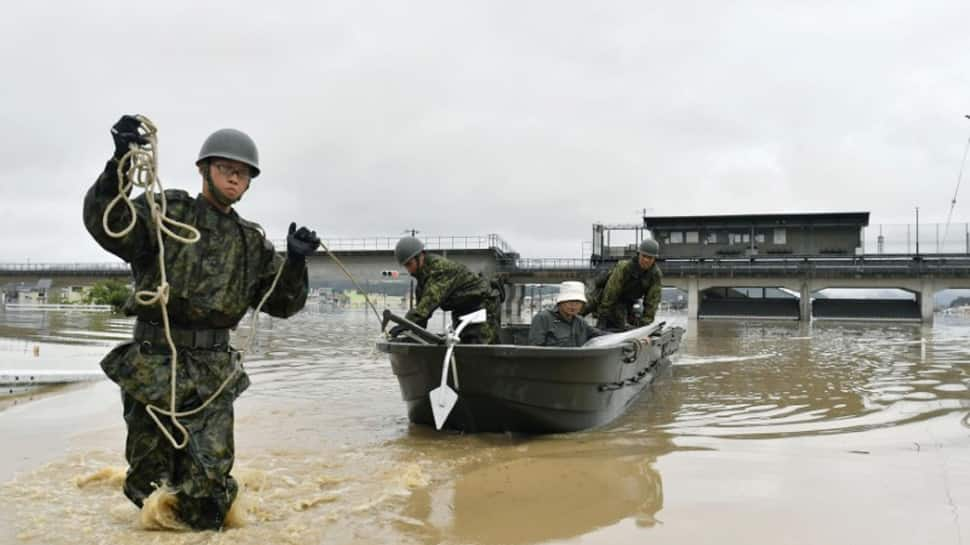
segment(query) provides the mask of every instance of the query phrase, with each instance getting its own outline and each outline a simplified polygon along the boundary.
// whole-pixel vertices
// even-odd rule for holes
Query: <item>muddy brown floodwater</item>
[[[0,544],[194,544],[213,543],[576,544],[674,543],[683,544],[970,544],[970,320],[939,314],[933,326],[893,323],[688,322],[681,313],[659,317],[689,329],[673,367],[624,416],[605,428],[579,433],[534,437],[493,434],[456,436],[410,425],[386,356],[375,350],[376,320],[363,311],[322,311],[313,309],[288,320],[262,320],[256,350],[246,363],[254,385],[237,403],[237,475],[244,525],[218,533],[148,531],[139,524],[139,512],[122,496],[124,430],[117,387],[106,380],[0,398]],[[0,368],[97,370],[100,357],[130,331],[130,320],[99,314],[7,312],[0,312]]]

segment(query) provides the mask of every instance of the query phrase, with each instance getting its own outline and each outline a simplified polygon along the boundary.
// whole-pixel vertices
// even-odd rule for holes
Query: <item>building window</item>
[[[673,231],[669,233],[670,238],[669,242],[672,244],[678,244],[683,243],[683,232]]]
[[[782,228],[775,228],[773,234],[773,243],[780,245],[786,244],[786,229]]]
[[[685,233],[685,242],[689,244],[697,244],[699,241],[699,233],[696,231],[689,231]]]
[[[766,239],[765,233],[761,232],[755,234],[755,242],[761,244],[759,243],[764,243]]]
[[[749,233],[729,233],[729,244],[746,244],[750,242],[750,237]]]
[[[718,244],[718,236],[717,232],[706,232],[705,235],[705,244]]]

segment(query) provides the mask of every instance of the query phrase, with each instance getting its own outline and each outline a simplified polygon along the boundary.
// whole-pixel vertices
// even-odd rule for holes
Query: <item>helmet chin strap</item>
[[[240,201],[245,192],[244,190],[236,199],[230,198],[218,189],[213,182],[210,171],[210,165],[206,165],[205,172],[205,182],[211,196],[215,199],[218,204],[225,207],[229,207]]]

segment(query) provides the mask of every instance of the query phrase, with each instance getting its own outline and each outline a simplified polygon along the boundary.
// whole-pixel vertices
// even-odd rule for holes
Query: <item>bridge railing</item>
[[[485,235],[444,235],[418,236],[428,250],[437,251],[443,250],[494,249],[506,254],[515,253],[514,249],[499,235],[494,234]],[[400,237],[380,236],[376,237],[320,238],[329,249],[336,251],[370,251],[393,250]],[[283,251],[286,247],[286,239],[273,239],[272,241],[277,250]]]
[[[70,273],[96,274],[100,272],[109,273],[124,273],[130,270],[127,263],[121,262],[79,263],[22,263],[0,262],[0,273],[11,274]]]
[[[499,270],[507,271],[510,270],[527,270],[534,271],[561,270],[590,269],[595,268],[591,263],[589,259],[557,258],[520,258],[511,263],[505,264],[499,264]]]
[[[894,277],[932,275],[951,277],[970,277],[970,257],[962,254],[925,256],[899,255],[850,256],[842,258],[807,256],[769,257],[717,259],[664,259],[659,264],[665,275],[678,276],[720,277],[795,276],[872,276],[885,275]],[[544,259],[518,259],[506,263],[498,262],[497,271],[504,273],[532,273],[572,271],[580,274],[611,266],[612,263],[595,264],[586,259],[571,259],[548,258]]]
[[[933,275],[949,277],[961,277],[970,276],[970,260],[965,256],[950,256],[916,259],[912,256],[858,256],[841,259],[824,259],[802,258],[728,260],[666,260],[660,264],[665,275],[710,277],[739,276],[788,276],[799,275],[829,277],[856,276],[914,276]]]
[[[862,237],[863,254],[970,254],[970,224],[961,222],[946,224],[937,223],[903,224],[875,224],[863,228]]]

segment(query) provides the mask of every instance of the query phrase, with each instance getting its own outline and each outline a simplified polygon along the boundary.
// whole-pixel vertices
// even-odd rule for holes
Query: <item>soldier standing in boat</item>
[[[180,521],[193,529],[221,529],[239,488],[230,472],[234,463],[233,402],[251,383],[240,363],[240,354],[229,344],[230,332],[249,309],[258,305],[282,265],[281,276],[261,310],[278,317],[289,317],[303,308],[309,290],[305,257],[313,253],[320,242],[315,233],[291,223],[285,259],[277,253],[258,225],[242,219],[232,207],[249,189],[251,180],[260,174],[257,148],[249,135],[234,129],[221,129],[205,139],[196,163],[202,179],[202,192],[196,198],[181,190],[166,190],[167,217],[195,228],[201,234],[197,242],[186,244],[165,236],[164,266],[169,286],[167,309],[172,340],[177,349],[176,397],[178,412],[195,410],[208,401],[203,410],[178,419],[187,431],[187,443],[180,449],[161,432],[163,424],[173,438],[183,438],[167,415],[155,422],[146,407],[169,408],[172,359],[159,304],[143,305],[132,296],[125,305],[126,314],[136,316],[133,339],[116,347],[100,362],[104,372],[122,388],[123,414],[128,429],[125,454],[129,466],[123,489],[126,496],[139,507],[158,487],[167,486],[175,493],[175,513]],[[130,264],[137,290],[152,290],[160,284],[159,245],[145,194],[132,200],[137,221],[126,235],[115,237],[131,220],[130,209],[119,205],[104,217],[111,201],[119,196],[118,166],[129,151],[147,144],[139,118],[125,115],[111,128],[116,150],[100,176],[87,193],[84,203],[84,223],[99,245]],[[117,234],[111,237],[102,223]]]
[[[416,280],[416,304],[404,317],[422,327],[427,327],[428,320],[437,308],[451,312],[453,325],[457,327],[461,316],[485,308],[487,315],[486,323],[468,325],[461,334],[462,344],[492,344],[497,342],[500,325],[499,306],[501,297],[485,278],[472,272],[464,265],[425,251],[423,242],[412,236],[406,236],[399,240],[395,248],[395,258]],[[389,331],[391,338],[400,335],[407,327],[398,324]]]
[[[597,327],[606,330],[623,330],[647,325],[653,322],[662,294],[662,273],[656,262],[659,252],[659,244],[653,239],[644,239],[639,245],[637,255],[631,259],[621,261],[614,266],[607,277],[595,283],[585,313],[592,313],[597,319]],[[635,316],[634,305],[637,299],[642,297],[643,316]]]
[[[565,281],[560,284],[560,290],[557,296],[555,310],[543,310],[535,315],[531,323],[528,340],[530,345],[539,346],[564,347],[580,347],[591,338],[602,335],[604,332],[590,325],[579,315],[586,302],[585,287],[582,282],[574,281]]]

